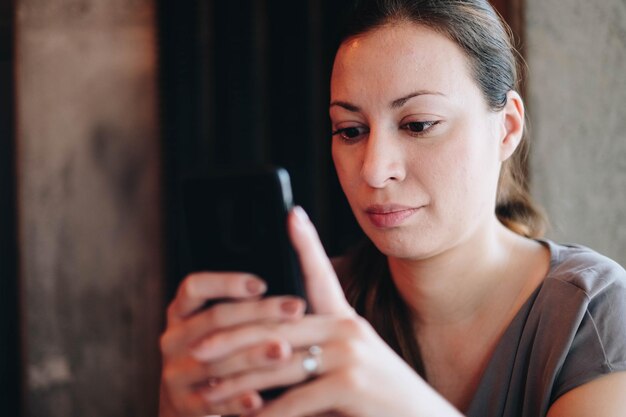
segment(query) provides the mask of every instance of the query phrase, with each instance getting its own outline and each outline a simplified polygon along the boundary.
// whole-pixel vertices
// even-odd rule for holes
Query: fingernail
[[[305,224],[310,222],[310,219],[305,210],[300,206],[294,206],[293,211],[296,216],[301,224]]]
[[[264,293],[266,289],[266,284],[263,282],[256,279],[249,279],[246,283],[246,288],[249,293],[255,295]]]
[[[249,397],[244,397],[241,402],[244,408],[247,409],[251,409],[254,405],[252,399]]]
[[[247,410],[252,410],[258,407],[260,404],[257,405],[257,401],[252,396],[248,395],[244,397],[243,397],[241,401],[242,406]]]
[[[267,348],[266,353],[266,357],[270,359],[280,359],[282,356],[282,349],[280,345],[276,344],[272,344]]]
[[[291,299],[289,300],[283,301],[280,307],[283,312],[289,315],[293,315],[297,313],[300,309],[300,301],[295,299]]]

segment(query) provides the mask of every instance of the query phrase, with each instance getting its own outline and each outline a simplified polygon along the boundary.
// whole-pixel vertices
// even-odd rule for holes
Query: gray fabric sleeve
[[[586,270],[584,274],[595,275],[594,279],[605,283],[598,292],[591,292],[585,291],[589,301],[584,317],[575,335],[571,348],[557,377],[552,394],[552,401],[574,388],[607,374],[626,370],[626,272],[615,263],[606,268]]]

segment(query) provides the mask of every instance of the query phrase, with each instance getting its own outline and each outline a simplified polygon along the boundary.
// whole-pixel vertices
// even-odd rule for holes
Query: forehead
[[[437,91],[447,95],[465,94],[470,90],[478,91],[476,84],[470,75],[468,58],[458,45],[446,36],[428,27],[407,22],[384,26],[350,39],[343,43],[339,49],[335,60],[331,82],[331,95],[336,99],[354,97],[366,91],[370,94],[378,94],[387,97],[397,97],[406,94],[408,90],[424,90]]]

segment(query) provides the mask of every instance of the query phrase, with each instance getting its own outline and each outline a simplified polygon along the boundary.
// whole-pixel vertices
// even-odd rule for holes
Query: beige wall
[[[156,76],[154,5],[151,0],[57,0],[51,1],[17,0],[17,149],[20,256],[25,362],[25,395],[26,415],[37,417],[56,416],[145,416],[156,416],[159,359],[157,341],[162,318],[162,282]]]
[[[531,134],[533,139],[532,170],[533,190],[538,200],[546,206],[553,227],[548,235],[561,241],[582,243],[598,250],[626,265],[626,2],[619,0],[526,0],[527,8],[527,60],[530,67],[527,104],[530,112]]]

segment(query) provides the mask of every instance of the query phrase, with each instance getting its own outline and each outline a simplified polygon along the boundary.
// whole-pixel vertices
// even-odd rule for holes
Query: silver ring
[[[315,376],[319,374],[319,370],[321,366],[321,356],[323,351],[321,347],[317,345],[313,345],[308,348],[307,353],[301,363],[303,368],[306,372],[309,377]]]

